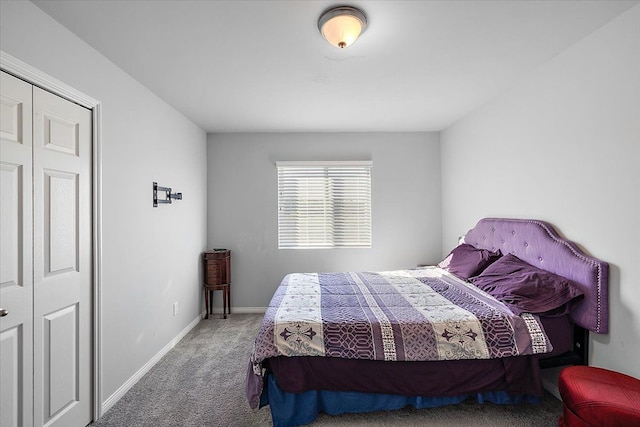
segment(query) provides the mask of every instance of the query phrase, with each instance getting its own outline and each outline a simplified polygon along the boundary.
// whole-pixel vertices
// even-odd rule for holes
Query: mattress
[[[393,366],[413,366],[424,371],[421,375],[432,375],[423,370],[439,371],[416,362],[448,363],[454,371],[457,361],[487,362],[487,368],[502,374],[482,381],[505,381],[510,366],[531,376],[532,359],[517,356],[537,355],[551,352],[553,348],[538,317],[527,313],[517,316],[501,303],[473,286],[438,268],[386,272],[293,274],[286,277],[274,295],[257,336],[251,360],[252,378],[248,378],[248,398],[252,407],[257,407],[267,366],[262,363],[268,359],[269,368],[275,372],[284,365],[279,360],[284,357],[297,361],[284,363],[303,363],[308,372],[284,387],[304,383],[309,370],[317,372],[344,369],[335,364],[359,360],[358,369],[380,372],[378,365],[386,362],[389,378],[395,375]],[[306,386],[318,389],[341,389],[327,383],[314,383]],[[474,381],[463,377],[459,382],[473,389]],[[533,388],[527,392],[540,392],[534,372]],[[330,375],[321,375],[321,380],[329,380]],[[467,370],[462,362],[459,371]],[[511,386],[520,387],[515,380]],[[372,390],[363,384],[363,390]]]

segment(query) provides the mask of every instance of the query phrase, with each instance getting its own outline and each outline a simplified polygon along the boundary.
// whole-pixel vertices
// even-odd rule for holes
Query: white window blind
[[[280,249],[311,248],[371,248],[371,161],[360,162],[277,162],[278,178],[278,236]]]

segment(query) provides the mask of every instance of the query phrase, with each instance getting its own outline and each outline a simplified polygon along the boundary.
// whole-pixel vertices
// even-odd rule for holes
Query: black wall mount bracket
[[[172,193],[172,189],[168,187],[164,187],[158,186],[157,182],[153,182],[153,207],[157,207],[159,203],[160,204],[171,204],[173,199],[182,200],[182,193]],[[163,192],[163,197],[158,198],[158,192]]]

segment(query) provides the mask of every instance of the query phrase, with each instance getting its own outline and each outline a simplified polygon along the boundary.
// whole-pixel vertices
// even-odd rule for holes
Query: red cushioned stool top
[[[582,420],[591,425],[604,426],[640,426],[640,380],[627,375],[600,368],[584,366],[572,366],[561,371],[558,384],[561,397],[566,408]]]

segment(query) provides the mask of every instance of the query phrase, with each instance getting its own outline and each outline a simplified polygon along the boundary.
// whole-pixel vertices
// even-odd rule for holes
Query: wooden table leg
[[[207,288],[205,286],[204,290],[205,298],[205,306],[206,314],[205,319],[208,319],[209,317],[209,300],[208,296],[209,292]]]
[[[209,315],[212,315],[213,313],[213,308],[214,302],[213,300],[214,292],[213,290],[209,290]]]
[[[226,319],[227,317],[226,313],[227,305],[227,298],[226,287],[222,289],[223,291],[223,318]]]

